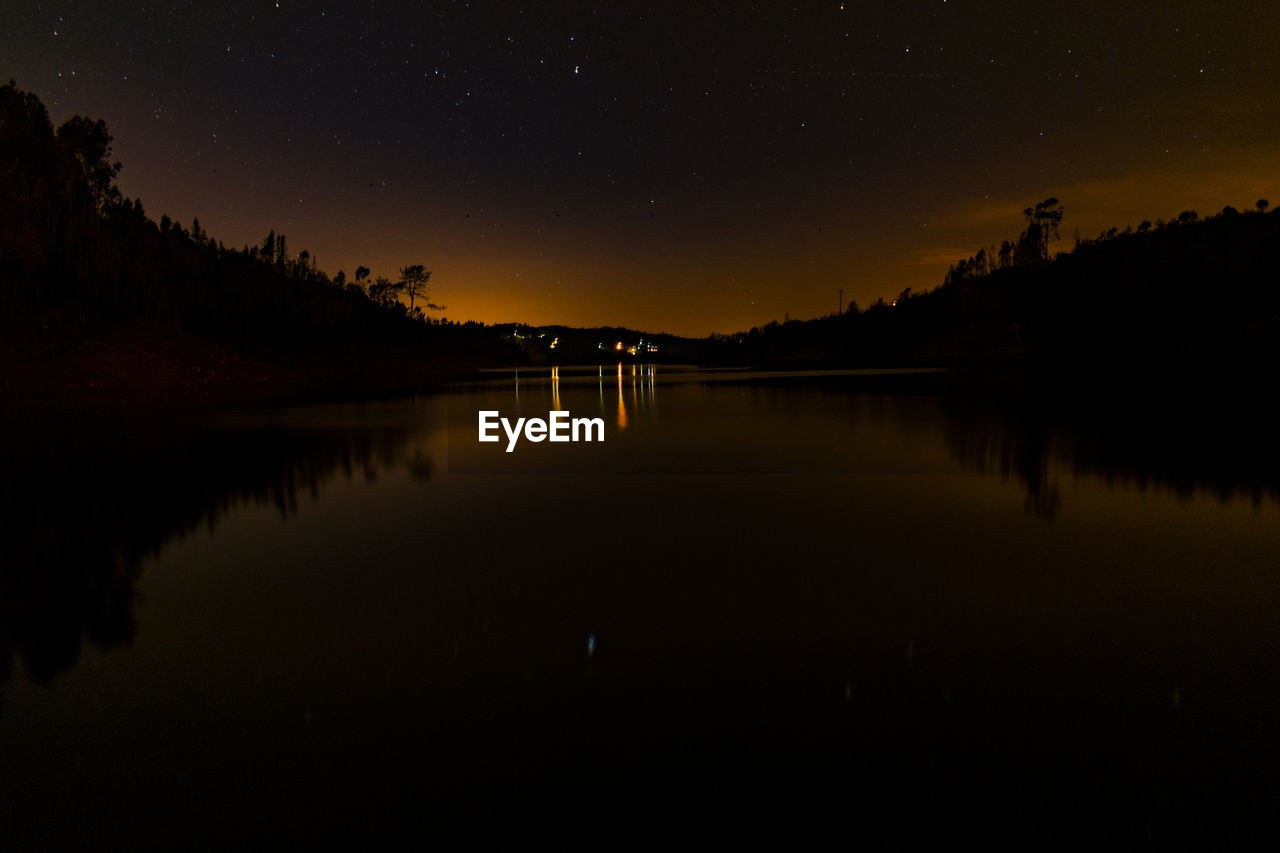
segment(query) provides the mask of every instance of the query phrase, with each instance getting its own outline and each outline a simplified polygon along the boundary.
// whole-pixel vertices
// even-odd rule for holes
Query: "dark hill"
[[[147,216],[140,201],[122,197],[114,183],[121,164],[111,162],[111,138],[104,123],[76,116],[54,130],[41,100],[10,83],[0,88],[0,369],[0,395],[30,402],[144,404],[408,392],[482,365],[506,363],[520,356],[495,329],[434,319],[423,311],[425,288],[412,311],[399,297],[408,282],[374,278],[363,268],[350,283],[342,272],[332,278],[315,266],[309,252],[288,253],[284,236],[271,233],[261,245],[228,248],[192,222],[189,229],[163,215],[158,223]]]
[[[1261,210],[1241,213],[1228,208],[1221,214],[1201,221],[1191,212],[1168,224],[1083,242],[1073,252],[990,268],[963,261],[942,286],[921,295],[905,294],[892,304],[880,302],[861,312],[855,307],[843,316],[768,326],[725,338],[709,353],[715,361],[778,366],[938,366],[1013,365],[1056,368],[1205,369],[1274,374],[1280,360],[1280,213]]]

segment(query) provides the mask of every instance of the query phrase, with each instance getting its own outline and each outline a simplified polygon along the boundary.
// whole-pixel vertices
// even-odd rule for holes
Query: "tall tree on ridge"
[[[426,299],[431,271],[426,271],[424,265],[418,264],[400,268],[400,286],[410,299],[409,306],[410,313],[413,312],[415,299],[419,296]],[[437,307],[428,303],[429,309]]]

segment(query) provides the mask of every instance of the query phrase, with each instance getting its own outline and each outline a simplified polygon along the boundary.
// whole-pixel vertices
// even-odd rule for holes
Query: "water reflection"
[[[0,562],[0,682],[10,679],[15,660],[20,660],[29,679],[47,682],[76,662],[83,641],[105,650],[129,644],[135,635],[134,590],[144,559],[202,526],[211,530],[225,517],[247,505],[272,505],[282,518],[296,514],[301,496],[315,496],[335,476],[376,480],[380,470],[403,466],[421,480],[433,475],[430,457],[410,451],[408,426],[367,429],[317,429],[312,426],[214,428],[205,423],[176,428],[136,423],[61,425],[10,429],[0,448],[0,463],[10,485],[0,495],[0,538],[5,552]]]
[[[1024,505],[1029,512],[1046,519],[1054,519],[1061,508],[1062,500],[1057,471],[1051,469],[1050,460],[1054,453],[1053,427],[1041,414],[1036,412],[1009,412],[1004,420],[996,417],[996,413],[966,408],[952,411],[945,421],[946,434],[950,449],[957,459],[985,474],[997,474],[1005,479],[1014,478],[1022,485],[1026,495]]]
[[[947,445],[957,459],[980,472],[1014,480],[1025,490],[1027,511],[1050,520],[1061,510],[1063,481],[1092,476],[1112,485],[1171,493],[1188,500],[1197,494],[1212,495],[1221,501],[1246,500],[1260,508],[1265,502],[1280,503],[1280,447],[1266,429],[1268,407],[1261,401],[1238,397],[1207,400],[1177,396],[1064,403],[1038,395],[1008,397],[998,400],[954,396],[945,398],[945,429]]]
[[[627,414],[624,401],[623,378],[623,366],[619,362],[617,377],[618,384],[617,393],[617,425],[619,430],[627,428]]]
[[[628,369],[620,361],[616,366],[616,406],[614,422],[620,431],[628,427],[628,413],[626,399],[629,390],[632,412],[638,412],[641,406],[652,403],[655,397],[657,366],[652,364],[630,365]],[[604,365],[597,365],[598,395],[601,415],[605,414],[605,394]],[[558,387],[560,367],[552,368],[553,383]],[[557,391],[556,408],[561,408]]]
[[[1211,407],[1221,422],[1169,408],[1062,405],[1025,395],[957,393],[931,378],[748,376],[595,365],[504,374],[447,396],[461,423],[439,431],[411,402],[278,412],[209,425],[13,431],[0,456],[13,486],[3,494],[0,624],[5,665],[56,685],[33,688],[10,677],[0,743],[0,800],[37,819],[10,824],[29,838],[86,840],[59,816],[98,805],[97,819],[137,844],[208,826],[211,843],[272,825],[283,840],[303,825],[360,837],[391,822],[509,828],[513,849],[553,837],[549,822],[594,826],[601,836],[650,825],[659,845],[683,815],[701,814],[713,837],[760,816],[899,832],[904,825],[1003,826],[1018,818],[1031,837],[1065,821],[1056,804],[1104,786],[1115,804],[1146,794],[1138,810],[1219,780],[1222,767],[1263,800],[1280,748],[1276,741],[1275,524],[1246,505],[1219,507],[1202,493],[1270,502],[1276,494],[1275,454],[1247,408]],[[441,470],[444,439],[475,443],[476,408],[543,417],[551,405],[604,417],[612,434],[589,448],[523,444],[496,477]],[[629,451],[640,476],[600,477],[591,469]],[[129,654],[87,655],[67,674],[84,641],[104,649],[134,642]],[[1191,508],[1144,493],[1155,487],[1188,497]],[[161,824],[130,821],[140,799]],[[46,751],[49,730],[66,748]],[[216,524],[216,535],[179,539]]]
[[[575,372],[553,367],[549,377],[551,404],[559,411],[596,379],[595,401],[603,410],[612,403],[619,432],[656,419],[658,386],[666,387],[665,407],[634,471],[654,471],[658,456],[733,476],[770,448],[787,447],[791,465],[776,471],[799,475],[845,470],[865,454],[869,439],[923,460],[937,447],[971,471],[1012,481],[1023,490],[1026,511],[1049,521],[1061,515],[1071,482],[1086,477],[1137,490],[1167,491],[1187,500],[1202,492],[1224,501],[1246,498],[1256,506],[1280,502],[1280,452],[1257,412],[1240,400],[1208,407],[1177,401],[1163,405],[1062,406],[1023,396],[992,399],[903,385],[887,390],[828,378],[782,379],[776,385],[740,382],[750,395],[715,396],[708,377],[621,364]],[[194,423],[175,430],[148,425],[10,428],[0,460],[10,485],[0,498],[0,645],[0,681],[9,679],[17,659],[32,680],[47,681],[74,664],[84,642],[105,650],[131,643],[135,633],[134,590],[144,559],[200,526],[212,527],[243,505],[273,505],[283,518],[297,512],[300,496],[315,495],[334,477],[377,479],[379,470],[400,468],[423,480],[434,476],[431,457],[413,448],[421,423],[374,427],[338,421],[319,429],[305,412],[298,423],[214,428]],[[699,446],[697,459],[682,454],[695,421],[711,420],[714,443]],[[547,382],[547,375],[516,375],[512,392]],[[747,445],[720,441],[732,429],[745,430]],[[768,431],[741,425],[745,418],[770,419]],[[725,458],[711,459],[702,450],[718,448]],[[700,409],[712,399],[723,408],[717,412]]]

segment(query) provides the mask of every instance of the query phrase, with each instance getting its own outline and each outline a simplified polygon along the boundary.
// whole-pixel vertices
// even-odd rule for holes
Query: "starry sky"
[[[861,304],[939,285],[950,262],[1019,233],[1022,209],[1052,195],[1064,205],[1063,242],[1193,208],[1202,215],[1280,197],[1280,20],[1274,0],[1026,3],[1007,0],[906,0],[772,3],[334,2],[279,0],[132,3],[46,0],[6,3],[0,33],[0,76],[43,98],[56,124],[77,113],[107,120],[124,193],[188,226],[192,219],[231,247],[260,242],[270,229],[286,233],[291,252],[307,249],[330,275],[363,264],[393,279],[401,266],[422,262],[433,272],[431,297],[455,320],[612,325],[696,335],[833,312],[840,297]]]

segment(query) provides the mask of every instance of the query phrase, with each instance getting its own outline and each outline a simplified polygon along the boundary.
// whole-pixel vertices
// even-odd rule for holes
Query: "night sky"
[[[114,137],[122,191],[189,227],[193,217],[230,247],[260,242],[270,228],[286,234],[291,252],[308,249],[330,275],[364,264],[393,279],[400,266],[421,262],[433,271],[431,294],[451,319],[626,326],[695,335],[832,312],[839,288],[861,304],[939,285],[950,262],[1019,233],[1022,209],[1052,194],[1065,205],[1062,249],[1081,236],[1195,209],[1203,216],[1264,197],[1280,204],[1280,10],[1274,0],[1246,2],[919,2],[527,4],[508,2],[399,3],[274,0],[128,4],[68,1],[6,3],[0,33],[0,75],[43,98],[56,124],[77,113],[105,119]]]

